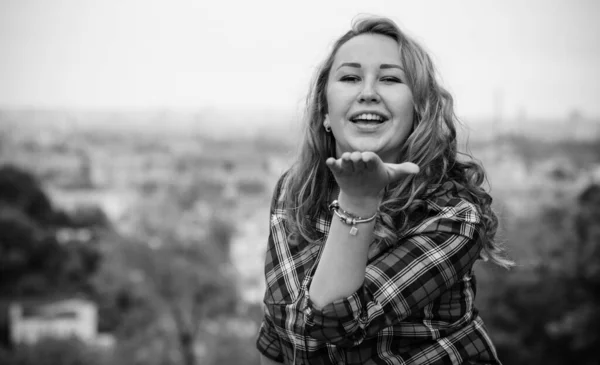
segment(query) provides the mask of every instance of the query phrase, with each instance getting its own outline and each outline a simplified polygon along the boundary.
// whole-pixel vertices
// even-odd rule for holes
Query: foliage
[[[509,240],[533,246],[536,250],[538,258],[531,262],[525,262],[509,276],[492,275],[494,291],[486,300],[485,320],[498,338],[497,347],[504,364],[563,364],[568,363],[597,364],[596,349],[600,344],[600,290],[600,185],[591,185],[581,193],[577,201],[566,207],[549,207],[539,216],[518,222],[511,228],[512,236]]]
[[[113,331],[120,339],[120,358],[129,363],[168,363],[197,364],[200,358],[197,347],[203,332],[203,324],[234,312],[238,301],[229,254],[230,243],[233,233],[232,225],[214,210],[208,211],[201,209],[206,194],[201,185],[187,182],[155,191],[137,207],[134,224],[135,237],[114,237],[115,242],[105,254],[104,264],[95,279],[100,307],[101,324],[106,330]],[[158,351],[148,349],[148,342],[154,343],[152,347]]]
[[[109,363],[146,364],[197,364],[200,358],[197,348],[199,338],[205,335],[203,324],[235,312],[238,301],[229,254],[231,238],[234,232],[230,223],[215,211],[203,208],[202,202],[209,200],[213,204],[219,196],[212,193],[211,179],[202,179],[206,184],[190,181],[149,192],[152,196],[138,207],[134,237],[125,237],[111,230],[110,223],[102,210],[92,206],[81,207],[71,214],[56,210],[35,177],[27,171],[12,166],[0,170],[0,296],[8,299],[25,296],[50,297],[61,294],[87,292],[99,306],[99,330],[114,333],[120,341]],[[66,342],[48,339],[33,346],[16,346],[12,351],[2,350],[0,360],[1,364],[40,364],[44,358],[55,364],[100,364],[101,357],[76,340]],[[91,243],[69,242],[58,243],[57,234],[61,228],[88,228],[101,231]],[[251,350],[247,343],[243,346],[247,354]]]
[[[10,206],[32,219],[32,220],[41,224],[47,224],[52,222],[55,213],[48,197],[41,187],[37,179],[29,172],[12,165],[5,165],[0,167],[0,204]]]
[[[21,345],[17,346],[11,351],[0,348],[0,363],[4,365],[37,365],[44,364],[67,365],[107,365],[111,364],[109,354],[89,346],[76,338],[64,339],[58,339],[46,338],[33,345]]]
[[[212,339],[214,345],[210,356],[213,364],[235,364],[256,365],[260,365],[260,358],[253,338],[249,340],[245,337],[238,336],[230,334],[217,333]]]
[[[61,245],[57,240],[57,230],[64,227],[89,227],[94,224],[103,228],[106,224],[105,215],[101,212],[96,211],[93,217],[83,220],[79,218],[71,218],[68,214],[55,210],[37,180],[31,173],[13,166],[0,167],[0,297],[44,296],[78,292],[90,292],[89,279],[96,270],[101,259],[99,251],[92,245],[82,245],[77,242],[67,242]]]

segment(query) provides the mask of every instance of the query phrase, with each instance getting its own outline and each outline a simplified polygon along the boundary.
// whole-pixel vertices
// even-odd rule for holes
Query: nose
[[[363,87],[360,92],[358,96],[358,102],[361,103],[377,103],[381,100],[379,95],[376,89],[375,90],[374,82],[365,82]]]

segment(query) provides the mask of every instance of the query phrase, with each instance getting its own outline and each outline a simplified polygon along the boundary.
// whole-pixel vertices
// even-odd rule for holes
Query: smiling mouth
[[[350,119],[351,122],[357,124],[379,124],[384,123],[388,119],[380,115],[371,113],[364,113],[359,115],[358,115]]]

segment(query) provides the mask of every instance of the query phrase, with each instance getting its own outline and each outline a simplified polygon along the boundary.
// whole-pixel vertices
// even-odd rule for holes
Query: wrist
[[[373,216],[377,211],[382,200],[382,196],[362,196],[358,197],[354,196],[350,196],[341,191],[337,200],[339,203],[341,208],[346,211],[360,217],[367,218]]]

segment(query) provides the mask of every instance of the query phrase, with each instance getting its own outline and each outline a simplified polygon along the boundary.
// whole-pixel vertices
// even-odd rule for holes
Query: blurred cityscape
[[[295,114],[271,111],[225,111],[208,109],[196,112],[115,112],[16,110],[0,110],[0,364],[259,364],[254,342],[262,314],[263,262],[269,228],[269,202],[276,180],[290,164],[296,151],[301,128]],[[597,364],[596,346],[600,345],[600,221],[600,122],[575,111],[552,120],[530,120],[524,113],[513,119],[465,120],[461,131],[461,145],[483,163],[489,175],[489,184],[501,225],[498,236],[519,266],[508,272],[480,262],[477,266],[478,291],[476,301],[504,364]]]

